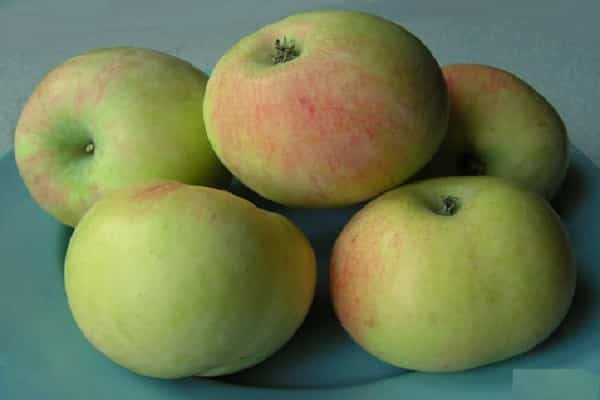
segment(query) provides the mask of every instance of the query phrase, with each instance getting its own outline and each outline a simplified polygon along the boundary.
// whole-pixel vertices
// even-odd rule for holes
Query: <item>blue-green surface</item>
[[[600,228],[600,170],[579,151],[573,150],[571,167],[565,184],[554,204],[564,218],[572,237],[578,259],[579,279],[574,304],[564,323],[551,338],[526,355],[491,366],[462,373],[444,374],[425,374],[399,370],[380,363],[351,342],[333,316],[327,293],[327,263],[333,240],[345,222],[359,207],[336,210],[293,210],[265,201],[239,185],[231,189],[266,208],[278,210],[294,220],[312,241],[319,258],[320,280],[316,302],[305,324],[287,346],[263,364],[223,380],[191,379],[164,381],[137,376],[113,364],[92,348],[79,332],[68,310],[63,285],[62,261],[70,231],[50,218],[30,198],[18,175],[12,153],[0,160],[0,178],[3,185],[0,197],[0,400],[126,399],[130,400],[187,399],[314,399],[339,398],[361,399],[367,396],[379,399],[499,399],[510,398],[513,368],[579,368],[600,374],[600,261],[598,245]]]

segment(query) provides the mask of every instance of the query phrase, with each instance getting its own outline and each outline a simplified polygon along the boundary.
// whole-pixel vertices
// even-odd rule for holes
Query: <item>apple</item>
[[[526,352],[549,336],[566,314],[574,294],[576,275],[574,256],[566,231],[557,215],[541,196],[499,177],[448,177],[421,181],[390,191],[371,202],[353,217],[336,240],[331,261],[331,292],[336,313],[345,329],[358,344],[379,359],[402,368],[434,372],[465,370],[502,360]]]
[[[108,195],[93,205],[77,226],[68,247],[65,263],[65,283],[69,306],[80,329],[91,344],[115,362],[139,374],[161,378],[179,378],[193,375],[210,376],[232,373],[260,362],[278,349],[292,336],[303,320],[312,301],[316,278],[316,261],[312,248],[302,233],[283,216],[256,208],[253,204],[226,191],[169,181],[132,187]]]
[[[204,105],[204,116],[208,137],[216,153],[226,167],[246,185],[268,199],[291,206],[314,207],[342,206],[368,199],[401,183],[430,161],[445,135],[449,109],[445,83],[437,62],[421,41],[400,26],[375,16],[353,11],[315,11],[293,15],[263,28],[241,40],[225,53],[215,66],[208,81]]]
[[[472,175],[489,175],[507,178],[550,199],[561,185],[567,171],[569,143],[565,126],[556,110],[535,89],[513,74],[495,67],[473,64],[446,65],[442,68],[447,84],[451,107],[448,134],[440,149],[429,166],[424,176]]]
[[[154,50],[135,48],[107,48],[87,52],[68,60],[50,72],[37,87],[23,108],[15,133],[15,156],[19,171],[33,198],[47,211],[63,223],[74,226],[89,207],[107,193],[135,184],[161,179],[170,179],[189,183],[220,186],[228,182],[228,173],[220,163],[207,141],[202,115],[202,106],[207,76],[184,60]]]

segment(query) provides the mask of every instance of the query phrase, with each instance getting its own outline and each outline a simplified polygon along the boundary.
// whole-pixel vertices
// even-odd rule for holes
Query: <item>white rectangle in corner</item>
[[[600,375],[592,373],[591,371],[580,369],[515,369],[513,372],[513,400],[600,400]]]

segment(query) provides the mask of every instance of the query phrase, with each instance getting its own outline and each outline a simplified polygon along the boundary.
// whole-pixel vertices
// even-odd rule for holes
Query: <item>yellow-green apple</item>
[[[549,336],[565,316],[574,295],[576,273],[573,254],[567,234],[558,216],[542,197],[503,178],[491,177],[448,177],[421,181],[388,192],[370,203],[351,219],[336,241],[331,262],[331,291],[336,312],[343,326],[357,343],[381,360],[400,367],[423,371],[454,371],[467,369],[509,358],[529,350]]]
[[[315,11],[293,15],[263,28],[241,40],[225,53],[216,65],[208,81],[204,105],[204,115],[208,137],[221,161],[245,184],[266,198],[291,206],[322,207],[346,205],[367,199],[399,184],[411,176],[431,159],[445,135],[449,109],[445,83],[437,62],[421,41],[398,25],[375,16],[352,11]]]
[[[560,186],[565,176],[568,163],[568,140],[565,126],[556,110],[532,87],[516,76],[506,71],[489,66],[473,64],[446,65],[442,68],[447,84],[451,108],[448,134],[439,151],[426,169],[425,176],[474,175],[489,175],[507,178],[550,199]]]
[[[171,179],[189,183],[219,186],[227,181],[228,173],[220,163],[211,148],[206,136],[202,115],[202,105],[207,76],[187,62],[173,56],[147,49],[133,48],[107,48],[87,52],[68,60],[51,71],[40,83],[24,106],[15,133],[15,156],[20,173],[31,194],[41,207],[65,224],[75,225],[87,209],[97,200],[107,193],[134,184],[159,179]]]
[[[77,324],[91,344],[115,362],[139,374],[162,378],[178,378],[192,375],[213,376],[235,372],[260,362],[281,347],[294,333],[304,319],[313,298],[316,275],[315,257],[309,242],[295,226],[282,216],[256,208],[253,204],[228,192],[207,187],[186,185],[171,180],[129,188],[110,194],[94,204],[77,226],[68,247],[65,263],[65,284],[69,304]]]

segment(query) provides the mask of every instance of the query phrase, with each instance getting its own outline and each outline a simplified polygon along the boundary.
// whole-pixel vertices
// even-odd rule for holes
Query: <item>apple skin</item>
[[[19,171],[32,196],[40,206],[64,224],[74,226],[89,207],[107,193],[135,184],[161,179],[170,179],[189,183],[220,186],[228,183],[230,175],[220,163],[207,141],[202,115],[202,105],[207,76],[184,60],[153,50],[137,48],[107,48],[87,52],[68,60],[50,72],[37,87],[24,106],[15,133],[15,156]]]
[[[527,351],[550,335],[567,313],[575,290],[576,274],[574,256],[565,230],[559,218],[542,197],[498,177],[450,177],[429,180],[407,185],[387,193],[371,202],[351,219],[336,241],[331,260],[331,289],[335,310],[343,326],[356,342],[379,359],[402,368],[433,372],[465,370],[509,358]],[[439,215],[445,196],[458,197],[458,210],[452,215]]]
[[[109,195],[95,204],[77,226],[70,241],[65,262],[65,285],[70,308],[78,325],[91,344],[115,362],[139,374],[161,378],[179,378],[193,375],[212,376],[232,373],[260,362],[281,347],[294,334],[306,315],[313,298],[316,278],[316,262],[312,248],[301,232],[284,217],[257,208],[251,203],[222,190],[167,181],[123,190]]]
[[[513,74],[494,67],[476,64],[455,64],[442,67],[447,84],[451,108],[448,135],[430,165],[426,169],[426,177],[441,176],[483,174],[507,178],[550,199],[554,196],[565,177],[569,160],[569,146],[566,128],[558,113],[535,89]]]
[[[215,151],[225,166],[245,184],[266,198],[291,206],[328,207],[347,205],[368,199],[401,183],[430,161],[445,135],[449,109],[445,83],[438,64],[427,48],[414,36],[396,24],[368,14],[348,11],[317,11],[293,15],[263,28],[241,40],[223,55],[214,68],[208,82],[204,105],[204,116],[208,136]],[[299,50],[299,56],[287,62],[273,64],[274,42],[285,38]]]

